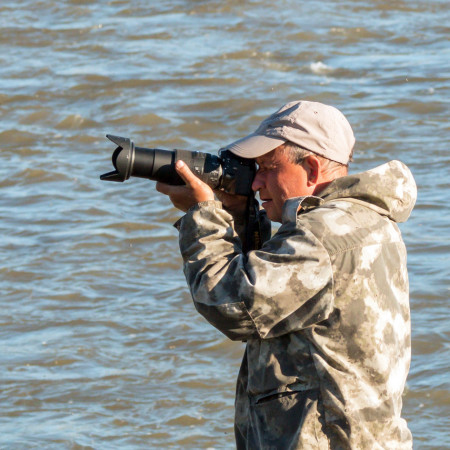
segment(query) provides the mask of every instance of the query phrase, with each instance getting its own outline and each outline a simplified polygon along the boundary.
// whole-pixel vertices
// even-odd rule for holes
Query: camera
[[[175,165],[176,161],[183,160],[194,174],[213,189],[223,190],[227,193],[248,196],[253,194],[251,186],[256,173],[256,165],[254,160],[238,157],[228,150],[224,149],[219,152],[219,156],[197,151],[179,150],[167,150],[136,147],[131,139],[110,135],[105,136],[117,146],[112,156],[112,162],[115,170],[101,175],[100,180],[122,182],[133,176],[158,181],[172,185],[181,185],[186,184],[176,172]]]

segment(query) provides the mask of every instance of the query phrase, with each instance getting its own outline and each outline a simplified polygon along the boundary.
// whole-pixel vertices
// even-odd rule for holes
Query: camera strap
[[[255,197],[254,192],[248,196],[247,201],[247,205],[245,223],[245,241],[243,244],[243,248],[245,254],[250,251],[259,249],[262,245],[261,232],[259,218],[259,206],[258,202]]]

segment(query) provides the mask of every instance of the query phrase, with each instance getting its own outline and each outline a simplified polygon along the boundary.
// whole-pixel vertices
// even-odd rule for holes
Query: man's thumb
[[[175,164],[175,168],[177,172],[186,184],[187,185],[191,185],[196,182],[199,181],[197,178],[191,171],[184,161],[180,160],[177,160]]]

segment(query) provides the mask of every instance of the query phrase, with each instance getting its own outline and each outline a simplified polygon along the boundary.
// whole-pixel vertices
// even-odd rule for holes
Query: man
[[[237,383],[235,425],[236,447],[252,449],[403,449],[412,447],[411,434],[401,416],[402,395],[410,362],[410,321],[405,247],[396,223],[407,219],[415,203],[416,187],[410,171],[396,160],[364,173],[346,175],[354,143],[353,132],[346,118],[335,108],[315,102],[297,101],[285,105],[262,123],[256,132],[228,146],[229,150],[242,157],[255,159],[259,167],[252,186],[258,192],[268,218],[282,224],[278,231],[264,242],[261,248],[244,254],[241,241],[234,225],[239,222],[239,199],[222,195],[223,204],[215,200],[212,190],[192,174],[184,163],[177,162],[177,169],[187,186],[169,186],[158,183],[157,189],[169,196],[175,206],[187,212],[178,225],[185,273],[196,308],[213,325],[233,340],[247,341],[247,345]]]

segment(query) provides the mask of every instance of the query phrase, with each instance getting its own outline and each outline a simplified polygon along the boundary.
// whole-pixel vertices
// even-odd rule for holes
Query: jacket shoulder
[[[390,219],[369,208],[351,200],[338,200],[328,202],[309,210],[304,211],[300,210],[296,218],[296,226],[311,231],[331,255],[354,248],[378,244],[385,242],[402,242],[401,235],[397,225]]]

